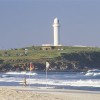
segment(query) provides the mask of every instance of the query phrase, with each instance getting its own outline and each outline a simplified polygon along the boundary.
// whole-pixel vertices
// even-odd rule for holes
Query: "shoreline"
[[[89,91],[85,90],[81,90],[67,89],[58,89],[47,87],[31,87],[17,86],[0,86],[0,88],[6,88],[18,91],[28,91],[35,92],[33,91],[40,93],[53,93],[51,92],[60,93],[86,93],[89,94],[87,93],[92,94],[100,94],[100,91],[91,91],[87,90]]]
[[[35,88],[23,87],[17,86],[19,87],[15,87],[9,86],[11,87],[5,86],[0,86],[0,100],[100,100],[100,92],[82,91],[84,90],[75,90],[55,89],[41,88],[41,89],[39,88]]]
[[[20,90],[21,89],[23,91],[27,90],[25,91],[31,91],[44,92],[55,92],[64,93],[68,92],[75,93],[73,92],[78,93],[85,93],[96,94],[100,94],[100,91],[93,91],[85,90],[81,90],[67,89],[57,89],[50,87],[30,87],[18,86],[14,87],[16,86],[2,86],[0,87],[6,88],[15,89],[16,90]]]

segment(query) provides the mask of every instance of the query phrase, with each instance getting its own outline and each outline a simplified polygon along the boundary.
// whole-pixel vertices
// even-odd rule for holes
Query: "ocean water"
[[[23,86],[24,79],[26,76],[27,86],[30,86],[31,88],[38,87],[36,88],[42,87],[46,87],[46,86],[51,88],[62,89],[68,89],[83,90],[96,91],[100,91],[100,70],[96,69],[92,69],[94,70],[90,70],[86,72],[47,72],[47,76],[46,77],[46,72],[14,72],[0,73],[0,86]]]

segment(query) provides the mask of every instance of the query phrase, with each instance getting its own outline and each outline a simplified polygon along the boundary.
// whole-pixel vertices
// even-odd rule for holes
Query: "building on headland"
[[[54,44],[42,44],[42,46],[62,46],[60,43],[60,26],[59,19],[56,17],[53,22],[53,32],[54,40]]]
[[[59,19],[57,18],[55,18],[53,24],[54,36],[54,46],[60,46],[60,26]]]
[[[59,19],[57,17],[54,19],[53,26],[53,32],[54,40],[54,44],[42,44],[42,50],[51,50],[56,48],[57,49],[58,47],[58,51],[60,47],[61,48],[60,46],[62,46],[60,43],[60,26]]]
[[[42,50],[52,50],[53,48],[54,47],[50,44],[42,44]]]

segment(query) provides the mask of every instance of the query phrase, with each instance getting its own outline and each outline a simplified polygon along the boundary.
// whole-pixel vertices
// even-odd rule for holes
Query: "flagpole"
[[[31,84],[30,83],[31,72],[34,68],[34,66],[32,62],[30,62],[29,67],[29,88]]]
[[[32,68],[31,70],[32,66],[32,62],[30,62],[29,67],[29,89],[30,87],[30,76],[31,72]]]
[[[27,86],[26,75],[26,65],[25,67],[24,71],[25,69],[24,78],[24,86],[26,87]]]
[[[49,67],[50,64],[48,63],[50,62],[46,62],[46,88],[47,86],[47,77],[48,79],[47,75],[47,71]]]
[[[47,67],[46,69],[46,88],[47,86]]]
[[[25,72],[25,88],[27,85],[27,81],[26,74],[26,70]]]
[[[29,72],[29,89],[30,87],[30,70]]]

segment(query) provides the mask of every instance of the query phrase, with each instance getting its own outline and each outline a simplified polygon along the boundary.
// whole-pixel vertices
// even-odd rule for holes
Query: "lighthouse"
[[[60,42],[59,38],[61,37],[59,37],[60,33],[60,26],[58,18],[55,18],[53,23],[54,35],[54,46],[59,46]]]

